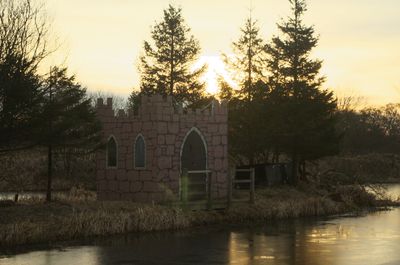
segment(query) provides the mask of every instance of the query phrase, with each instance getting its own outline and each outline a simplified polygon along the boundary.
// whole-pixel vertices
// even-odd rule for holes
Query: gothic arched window
[[[134,167],[137,168],[141,169],[145,168],[146,158],[146,147],[145,143],[144,138],[140,133],[136,138],[134,146]]]
[[[110,137],[107,144],[107,167],[114,168],[112,167],[117,167],[117,143],[114,137],[115,136],[110,136]]]

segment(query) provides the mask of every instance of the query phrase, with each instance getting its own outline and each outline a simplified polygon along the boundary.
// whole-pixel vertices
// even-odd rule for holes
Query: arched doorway
[[[205,199],[206,195],[206,175],[205,171],[207,170],[207,147],[206,143],[199,130],[193,127],[189,132],[185,138],[182,145],[181,154],[181,172],[189,172],[188,177],[188,183],[187,187],[188,191],[188,200],[200,200]]]

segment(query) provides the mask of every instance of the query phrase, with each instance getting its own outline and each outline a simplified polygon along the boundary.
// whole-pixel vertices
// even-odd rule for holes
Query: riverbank
[[[24,202],[11,206],[0,208],[0,250],[20,245],[43,243],[51,243],[59,241],[83,239],[88,237],[103,236],[133,232],[155,231],[187,228],[193,226],[212,224],[259,222],[266,220],[310,216],[325,216],[389,206],[400,206],[400,202],[395,202],[382,198],[378,198],[372,194],[358,187],[342,187],[328,194],[319,194],[303,189],[297,189],[290,187],[281,187],[256,190],[255,205],[243,204],[235,204],[229,210],[211,211],[184,211],[178,208],[129,202],[67,201],[58,201],[50,203],[38,202]]]

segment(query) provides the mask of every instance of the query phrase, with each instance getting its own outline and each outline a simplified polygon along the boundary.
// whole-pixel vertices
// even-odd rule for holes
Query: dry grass
[[[285,218],[294,218],[306,216],[318,216],[338,214],[355,210],[365,207],[381,206],[390,202],[376,200],[364,191],[345,188],[338,190],[335,196],[318,196],[306,191],[302,191],[292,188],[284,187],[259,190],[256,194],[256,201],[255,205],[243,204],[234,205],[231,209],[224,211],[204,211],[192,212],[170,207],[128,202],[100,202],[83,199],[82,200],[60,201],[51,203],[35,202],[25,202],[9,207],[0,208],[0,247],[9,247],[17,245],[37,243],[45,243],[66,240],[80,239],[88,237],[147,231],[155,231],[171,229],[181,229],[196,225],[223,223],[238,223],[260,221]]]
[[[136,204],[129,202],[107,202],[67,203],[56,202],[48,204],[43,203],[32,205],[26,204],[0,209],[1,214],[0,223],[0,247],[36,243],[41,243],[65,240],[69,240],[95,236],[99,236],[140,231],[154,231],[170,229],[180,229],[188,226],[189,224],[182,210],[158,206]]]

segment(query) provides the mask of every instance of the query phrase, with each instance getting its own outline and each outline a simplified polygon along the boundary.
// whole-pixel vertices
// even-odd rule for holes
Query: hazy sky
[[[62,45],[57,55],[52,59],[52,63],[63,62],[89,90],[100,90],[128,96],[133,87],[138,87],[139,77],[137,70],[137,62],[142,49],[143,41],[149,39],[151,27],[162,18],[162,11],[171,3],[182,7],[184,17],[192,32],[199,39],[202,49],[202,56],[209,61],[216,61],[221,52],[229,53],[231,42],[237,39],[239,31],[249,13],[250,7],[254,18],[258,20],[262,35],[267,41],[277,32],[275,23],[289,14],[289,2],[284,0],[177,0],[173,1],[163,0],[46,0],[46,5],[53,24],[53,30],[59,38]],[[320,42],[313,55],[324,60],[322,73],[327,76],[326,88],[331,88],[340,93],[364,95],[371,104],[381,104],[400,101],[400,0],[308,0],[308,10],[304,21],[309,25],[315,25],[315,30],[320,36]]]

